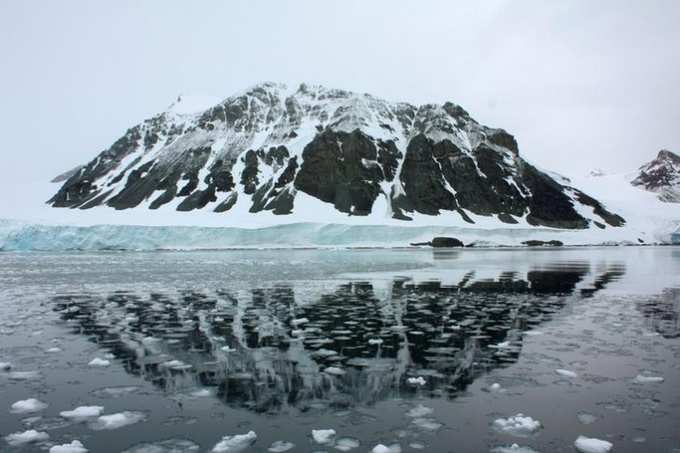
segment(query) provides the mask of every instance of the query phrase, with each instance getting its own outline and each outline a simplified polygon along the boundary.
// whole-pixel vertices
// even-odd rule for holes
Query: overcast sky
[[[308,82],[372,94],[392,100],[418,103],[452,101],[464,106],[481,124],[505,128],[517,137],[521,154],[540,166],[575,176],[598,166],[610,172],[628,171],[651,159],[661,147],[680,152],[680,1],[541,1],[489,0],[482,2],[424,1],[253,1],[54,1],[0,0],[0,131],[3,137],[0,152],[0,217],[20,217],[22,206],[50,196],[44,183],[57,174],[90,160],[131,126],[167,107],[180,93],[210,95],[222,98],[261,81]]]

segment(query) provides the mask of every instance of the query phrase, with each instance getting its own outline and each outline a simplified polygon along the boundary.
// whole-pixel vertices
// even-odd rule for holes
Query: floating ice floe
[[[62,351],[61,348],[57,347],[53,347],[46,350],[47,353],[57,353]]]
[[[40,372],[36,371],[10,371],[7,376],[10,380],[19,381],[24,381],[37,379],[41,376]]]
[[[103,411],[104,407],[100,406],[80,406],[72,410],[60,412],[60,416],[64,418],[71,419],[83,419],[90,418],[99,417]]]
[[[315,442],[319,444],[327,444],[332,442],[336,434],[336,431],[332,429],[321,429],[317,430],[312,430],[312,437]]]
[[[18,446],[30,443],[45,441],[49,439],[49,434],[45,432],[40,432],[32,429],[22,432],[17,432],[6,436],[5,439],[10,446]]]
[[[110,361],[109,360],[96,357],[89,362],[88,365],[94,367],[106,367],[110,365]]]
[[[409,447],[416,450],[423,450],[425,449],[425,445],[421,443],[417,442],[413,442],[409,444]]]
[[[427,407],[421,404],[420,404],[409,410],[406,414],[406,416],[413,418],[417,418],[424,417],[433,413],[433,409],[429,407]]]
[[[530,330],[532,331],[528,331],[524,332],[525,335],[532,336],[537,336],[545,334],[541,331],[535,330]]]
[[[21,400],[14,403],[11,406],[10,412],[17,414],[30,413],[38,412],[43,410],[49,406],[45,403],[40,401],[34,398],[30,398],[25,400]]]
[[[174,370],[186,370],[192,368],[192,365],[184,363],[184,362],[174,359],[176,360],[172,360],[165,362],[164,362],[159,366],[166,368],[168,368]]]
[[[493,383],[493,384],[489,386],[489,391],[494,392],[499,392],[503,390],[500,384],[498,383]]]
[[[127,411],[108,415],[100,416],[90,424],[91,429],[96,430],[111,430],[116,429],[143,421],[145,419],[145,415],[141,412]]]
[[[444,426],[436,420],[432,418],[423,418],[421,417],[413,419],[412,423],[417,427],[426,431],[435,431]]]
[[[249,433],[222,437],[222,440],[215,445],[212,450],[213,453],[230,453],[239,452],[245,449],[251,445],[256,441],[257,437],[256,433],[252,431],[247,432]]]
[[[199,452],[200,446],[192,441],[184,439],[167,439],[162,441],[152,442],[146,442],[138,444],[124,451],[123,453],[191,453]]]
[[[506,341],[493,345],[488,346],[492,348],[502,349],[507,348],[511,346],[511,342],[510,341]]]
[[[208,389],[199,389],[201,390],[197,390],[190,393],[190,396],[195,397],[208,397],[213,395],[212,391]]]
[[[537,451],[525,446],[520,446],[517,444],[513,444],[509,446],[502,446],[496,447],[491,450],[491,453],[538,453]]]
[[[227,345],[220,348],[221,351],[226,352],[233,352],[234,350],[235,349]]]
[[[328,367],[323,370],[324,373],[339,376],[346,374],[346,373],[343,369],[336,367]]]
[[[611,451],[613,447],[613,444],[607,441],[594,438],[588,438],[584,436],[579,436],[574,443],[576,450],[582,453],[607,453]]]
[[[583,412],[581,412],[577,414],[577,418],[580,423],[587,425],[594,423],[597,419],[598,418],[594,415],[589,413]]]
[[[373,338],[368,340],[369,345],[381,345],[383,344],[383,340],[378,338]]]
[[[569,378],[576,378],[579,376],[576,372],[564,369],[556,369],[555,372],[556,373],[561,376]]]
[[[514,416],[496,419],[493,423],[493,427],[497,430],[514,436],[525,437],[535,433],[541,428],[541,423],[538,421],[528,416],[524,416],[521,412]]]
[[[0,362],[0,371],[1,371],[5,372],[10,370],[12,368],[12,364],[8,362]]]
[[[285,452],[292,449],[295,445],[293,443],[285,441],[276,441],[272,443],[272,445],[268,448],[268,452],[276,453],[280,453]]]
[[[407,383],[411,385],[416,385],[423,386],[426,384],[426,380],[421,376],[414,378],[409,378],[407,379]]]
[[[401,453],[401,447],[399,444],[395,444],[388,446],[386,446],[382,444],[377,444],[371,451],[371,453]]]
[[[297,327],[303,324],[305,324],[309,322],[309,319],[307,318],[298,318],[300,319],[295,319],[291,321],[291,325],[295,327]]]
[[[639,383],[659,383],[664,382],[664,378],[660,376],[654,376],[646,374],[638,374],[634,380],[634,382]]]
[[[348,437],[338,439],[335,443],[334,448],[340,451],[349,451],[356,448],[360,446],[360,442],[356,439]]]
[[[81,442],[77,440],[73,440],[71,443],[53,446],[49,449],[49,453],[87,453],[88,451]]]

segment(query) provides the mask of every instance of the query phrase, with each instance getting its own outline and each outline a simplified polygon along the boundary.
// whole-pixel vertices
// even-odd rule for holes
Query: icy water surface
[[[118,253],[0,253],[0,437],[0,451],[45,451],[68,443],[70,449],[54,448],[52,452],[202,452],[206,451],[299,452],[371,451],[380,443],[393,452],[573,452],[579,435],[612,443],[614,452],[680,452],[680,248],[669,247],[518,250],[309,250]]]

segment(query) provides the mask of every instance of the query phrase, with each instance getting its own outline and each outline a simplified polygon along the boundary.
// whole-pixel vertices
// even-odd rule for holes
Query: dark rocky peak
[[[640,167],[637,176],[630,182],[635,186],[641,187],[646,190],[659,193],[659,199],[668,202],[680,202],[680,156],[666,149],[660,151],[655,159]]]

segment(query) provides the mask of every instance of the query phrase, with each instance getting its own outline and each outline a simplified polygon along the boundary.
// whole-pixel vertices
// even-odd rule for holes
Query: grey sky
[[[24,199],[33,203],[49,197],[44,183],[57,174],[90,159],[113,142],[125,129],[165,108],[180,93],[210,94],[221,98],[260,81],[312,82],[415,103],[452,101],[460,104],[482,123],[505,128],[517,137],[521,153],[538,165],[568,174],[581,174],[596,166],[609,171],[627,171],[652,158],[659,148],[680,149],[680,1],[537,1],[495,0],[482,2],[424,1],[167,1],[52,1],[2,0],[0,4],[0,126],[3,139],[0,155],[0,217],[20,217]]]

